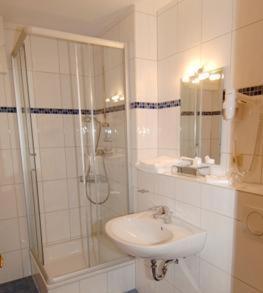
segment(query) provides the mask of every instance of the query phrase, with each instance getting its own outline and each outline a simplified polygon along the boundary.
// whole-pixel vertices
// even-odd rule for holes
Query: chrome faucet
[[[160,218],[163,219],[166,224],[168,224],[172,222],[172,210],[171,212],[168,206],[156,206],[150,209],[154,211],[153,216],[153,218],[156,219]]]

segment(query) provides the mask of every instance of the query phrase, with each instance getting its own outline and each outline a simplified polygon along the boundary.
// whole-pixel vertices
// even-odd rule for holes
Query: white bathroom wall
[[[30,269],[28,249],[28,242],[24,191],[22,181],[22,176],[20,160],[20,149],[18,134],[16,115],[14,112],[15,101],[12,83],[11,65],[9,57],[14,44],[15,40],[19,33],[14,28],[5,24],[4,30],[0,30],[5,35],[1,35],[0,39],[4,40],[6,57],[8,57],[6,61],[8,69],[7,73],[0,73],[0,107],[1,111],[0,116],[1,123],[0,132],[0,202],[0,252],[4,258],[4,268],[0,270],[0,283],[23,277],[30,274]]]
[[[167,6],[159,10],[157,20],[158,18],[158,100],[163,101],[176,99],[180,99],[180,79],[186,74],[194,70],[203,65],[209,69],[225,67],[225,88],[230,89],[232,85],[231,68],[231,51],[233,11],[233,2],[228,0],[222,1],[182,0],[184,1],[173,1]],[[180,127],[180,107],[159,110],[159,119],[158,148],[159,154],[172,154],[179,155]],[[226,160],[231,152],[229,141],[231,127],[230,122],[223,121],[222,125],[221,158],[221,164],[227,166]]]
[[[246,218],[251,208],[261,209],[263,202],[263,197],[258,195],[235,191],[234,189],[210,185],[190,178],[174,176],[160,175],[138,171],[136,200],[138,211],[142,211],[156,205],[168,205],[175,215],[192,224],[202,228],[208,232],[205,246],[201,253],[183,260],[179,260],[179,265],[170,265],[168,274],[164,281],[156,282],[151,279],[149,263],[140,259],[136,259],[136,287],[140,293],[149,292],[208,293],[236,293],[261,292],[263,288],[261,273],[263,266],[262,250],[263,246],[263,238],[252,235],[246,227]],[[257,222],[251,222],[248,224],[253,226]],[[147,190],[141,194],[139,190]]]

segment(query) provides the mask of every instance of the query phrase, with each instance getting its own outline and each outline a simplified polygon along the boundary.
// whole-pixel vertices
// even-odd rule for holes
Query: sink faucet
[[[157,219],[159,218],[163,219],[166,224],[168,224],[172,222],[172,211],[170,211],[169,207],[165,206],[156,206],[150,209],[154,211],[153,216],[153,218]]]

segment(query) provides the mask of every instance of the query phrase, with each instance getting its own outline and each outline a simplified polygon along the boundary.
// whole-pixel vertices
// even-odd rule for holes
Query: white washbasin
[[[137,257],[157,259],[166,259],[187,257],[195,254],[201,251],[204,246],[206,239],[206,232],[175,217],[172,217],[172,222],[169,224],[165,224],[163,220],[153,218],[153,210],[140,213],[132,214],[112,219],[106,223],[105,230],[108,235],[117,245],[121,249],[128,254]]]

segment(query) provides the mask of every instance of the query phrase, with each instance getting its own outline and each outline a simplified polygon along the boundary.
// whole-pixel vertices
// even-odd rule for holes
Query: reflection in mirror
[[[221,130],[222,118],[222,107],[224,95],[223,89],[224,83],[224,76],[223,69],[219,69],[208,72],[205,72],[201,68],[194,76],[182,79],[181,84],[181,126],[180,149],[181,156],[194,157],[198,156],[204,160],[205,156],[209,156],[210,158],[214,159],[216,164],[220,163]]]

